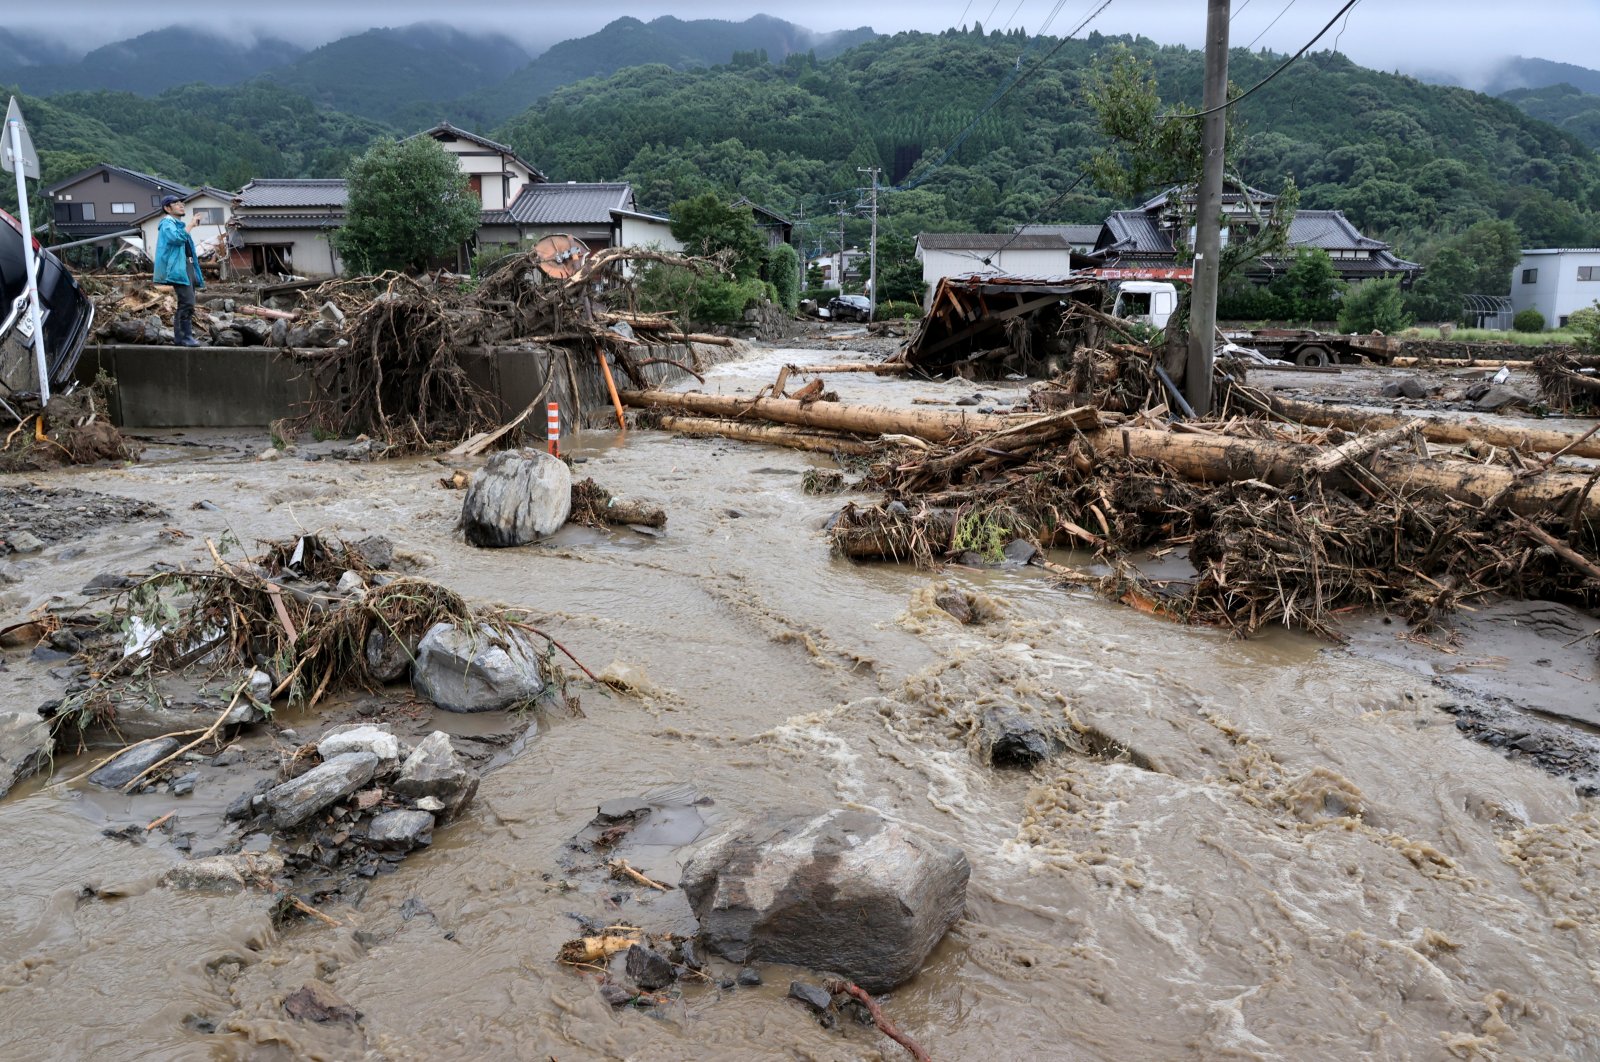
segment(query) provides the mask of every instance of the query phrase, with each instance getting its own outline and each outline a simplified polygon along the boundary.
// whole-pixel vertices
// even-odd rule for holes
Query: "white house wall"
[[[673,236],[669,223],[649,221],[642,219],[624,217],[620,219],[619,246],[652,248],[671,253],[682,253],[685,249],[684,244]]]
[[[1062,277],[1071,270],[1070,251],[1061,249],[1008,249],[992,254],[974,250],[961,252],[942,250],[921,249],[925,289],[924,302],[926,306],[938,281],[942,278],[964,276],[977,273],[992,273],[1031,277]],[[987,265],[981,260],[986,257],[992,260]]]
[[[502,210],[507,208],[531,179],[531,173],[527,168],[496,152],[492,152],[468,140],[459,139],[452,142],[441,142],[441,146],[454,155],[459,169],[466,175],[480,177],[483,210]]]
[[[1561,328],[1564,319],[1576,310],[1594,305],[1600,298],[1600,249],[1586,249],[1554,253],[1526,252],[1512,276],[1511,295],[1514,310],[1518,312],[1530,308],[1537,309],[1544,318],[1547,328]],[[1595,280],[1578,281],[1579,267],[1590,267]],[[1523,283],[1524,272],[1530,269],[1538,270],[1536,282],[1532,284]]]

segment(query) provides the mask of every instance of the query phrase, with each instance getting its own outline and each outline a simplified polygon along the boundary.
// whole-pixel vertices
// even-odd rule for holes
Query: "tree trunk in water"
[[[943,443],[962,436],[1004,429],[1033,418],[882,407],[825,402],[802,403],[794,400],[653,391],[623,391],[622,402],[632,407],[767,420],[788,424],[868,435],[903,434]]]

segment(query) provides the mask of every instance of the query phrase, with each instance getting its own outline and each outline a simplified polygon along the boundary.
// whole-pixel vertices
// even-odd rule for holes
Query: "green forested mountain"
[[[868,28],[823,35],[769,16],[758,15],[742,22],[708,19],[685,21],[667,15],[646,23],[631,17],[619,18],[592,35],[560,42],[500,83],[451,104],[451,119],[491,126],[507,120],[561,86],[594,77],[605,77],[626,68],[656,63],[679,69],[729,62],[738,52],[763,53],[776,62],[793,54],[811,52],[826,59],[877,35]]]
[[[984,118],[942,165],[937,157],[994,93],[1049,46],[1017,34],[948,32],[938,35],[905,33],[868,42],[827,63],[796,55],[780,65],[743,63],[687,72],[651,66],[564,88],[501,128],[498,134],[557,179],[589,180],[622,176],[634,181],[641,203],[657,210],[707,186],[736,190],[777,209],[813,218],[832,212],[834,197],[854,208],[863,180],[856,167],[877,164],[900,190],[883,196],[886,225],[905,234],[927,229],[1002,230],[1021,221],[1099,221],[1115,204],[1084,185],[1045,213],[1043,208],[1077,176],[1100,140],[1082,92],[1094,55],[1118,41],[1152,63],[1164,100],[1199,103],[1203,58],[1196,50],[1099,35],[1068,43],[1036,74],[1026,79]],[[1243,126],[1243,177],[1273,190],[1291,175],[1302,189],[1302,206],[1343,209],[1356,223],[1414,255],[1480,219],[1513,219],[1529,244],[1600,241],[1600,160],[1581,142],[1489,96],[1362,68],[1335,52],[1309,55],[1236,109]],[[1265,77],[1283,57],[1237,50],[1231,58],[1231,78],[1243,88]]]
[[[439,120],[439,104],[501,82],[528,63],[530,57],[519,45],[502,35],[471,35],[438,23],[422,23],[398,29],[375,29],[338,40],[311,51],[286,66],[266,73],[264,78],[309,98],[319,106],[391,124],[428,126]]]
[[[1515,89],[1503,93],[1502,97],[1530,116],[1549,123],[1581,139],[1592,149],[1600,149],[1600,94],[1583,91],[1571,85],[1564,83],[1540,88]]]
[[[32,95],[47,95],[76,91],[113,90],[149,96],[176,86],[196,82],[219,86],[234,85],[295,60],[305,49],[280,40],[265,39],[244,44],[215,34],[179,26],[172,26],[94,49],[80,59],[69,59],[58,54],[62,46],[34,37],[17,39],[10,47],[0,47],[0,83],[13,82]],[[58,53],[45,63],[26,62],[41,45]]]

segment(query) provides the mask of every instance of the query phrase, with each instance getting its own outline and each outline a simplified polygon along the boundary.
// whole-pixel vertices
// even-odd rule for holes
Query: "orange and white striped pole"
[[[548,452],[553,456],[560,457],[560,422],[559,403],[552,401],[547,404],[547,434]]]

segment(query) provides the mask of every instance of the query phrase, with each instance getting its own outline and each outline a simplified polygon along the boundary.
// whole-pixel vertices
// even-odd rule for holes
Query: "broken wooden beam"
[[[1376,432],[1358,436],[1314,458],[1306,468],[1311,476],[1319,478],[1337,470],[1350,462],[1360,460],[1419,432],[1425,422],[1418,417],[1399,425]]]

